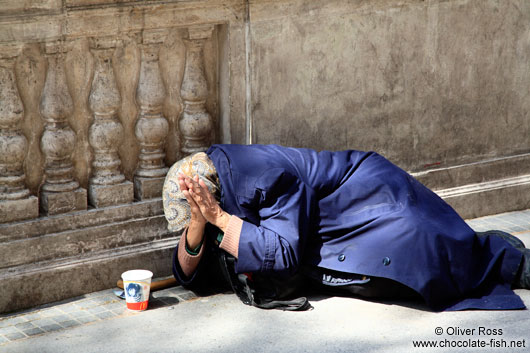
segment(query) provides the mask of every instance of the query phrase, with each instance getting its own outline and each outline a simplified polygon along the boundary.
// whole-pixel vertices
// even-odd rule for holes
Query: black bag
[[[303,311],[313,309],[306,297],[302,297],[286,300],[299,286],[302,281],[302,275],[297,275],[285,280],[254,274],[251,276],[244,274],[236,274],[235,269],[235,258],[229,254],[220,249],[217,253],[223,275],[230,284],[232,289],[244,304],[258,307],[264,309],[278,309],[288,311]]]

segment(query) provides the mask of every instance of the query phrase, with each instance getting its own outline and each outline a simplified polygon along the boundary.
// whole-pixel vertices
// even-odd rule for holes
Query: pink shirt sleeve
[[[238,254],[239,242],[241,231],[243,224],[243,220],[236,216],[231,215],[225,232],[222,240],[220,244],[220,248],[226,251],[230,254],[237,258],[238,258]]]
[[[179,242],[178,247],[177,258],[181,268],[185,276],[189,277],[193,274],[197,267],[203,254],[203,250],[204,246],[201,246],[199,253],[196,255],[192,255],[187,252],[185,246],[186,242],[187,228],[183,233]]]
[[[236,258],[238,257],[239,240],[243,222],[239,217],[232,215],[229,220],[226,231],[220,244],[220,248],[228,252]],[[183,233],[179,242],[178,245],[177,259],[184,274],[189,277],[194,273],[199,263],[203,253],[204,246],[201,246],[199,253],[196,255],[189,254],[185,247],[186,242],[187,228]]]

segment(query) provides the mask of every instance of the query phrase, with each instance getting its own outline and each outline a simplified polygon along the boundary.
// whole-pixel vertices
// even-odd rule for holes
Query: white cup
[[[130,270],[125,272],[121,275],[123,282],[127,308],[131,310],[141,311],[147,309],[150,290],[150,286],[153,273],[147,270],[140,270]]]

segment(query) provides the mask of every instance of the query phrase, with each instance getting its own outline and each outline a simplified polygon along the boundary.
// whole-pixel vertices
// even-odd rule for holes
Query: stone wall
[[[408,171],[451,203],[465,218],[530,207],[530,2],[523,0],[175,0],[0,0],[0,285],[4,293],[0,299],[0,312],[18,309],[113,286],[122,271],[135,267],[149,268],[158,276],[170,274],[170,257],[178,236],[167,232],[160,199],[161,188],[168,166],[186,154],[206,149],[211,143],[273,143],[333,150],[349,148],[378,151]]]
[[[275,143],[324,149],[347,149],[374,150],[381,153],[435,190],[448,201],[466,218],[530,207],[530,2],[523,0],[466,0],[280,1],[265,1],[251,1],[250,58],[250,123],[253,143]]]

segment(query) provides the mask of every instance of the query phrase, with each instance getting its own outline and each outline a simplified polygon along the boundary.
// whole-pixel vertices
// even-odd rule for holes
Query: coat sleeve
[[[180,263],[178,254],[180,247],[184,245],[185,237],[181,238],[174,251],[172,271],[174,276],[179,283],[186,288],[197,292],[204,295],[219,292],[230,288],[223,275],[217,258],[214,249],[217,245],[213,243],[213,238],[218,232],[214,227],[208,224],[205,230],[205,238],[200,253],[197,259],[192,259],[194,270],[190,273],[185,272],[182,265]]]
[[[272,273],[282,276],[288,276],[295,273],[300,263],[307,237],[310,236],[314,199],[314,191],[299,179],[284,173],[272,176],[273,182],[266,179],[261,181],[265,184],[262,190],[258,184],[258,188],[260,195],[257,205],[249,205],[256,208],[259,216],[259,225],[244,220],[241,230],[236,268],[237,273],[251,272]]]

